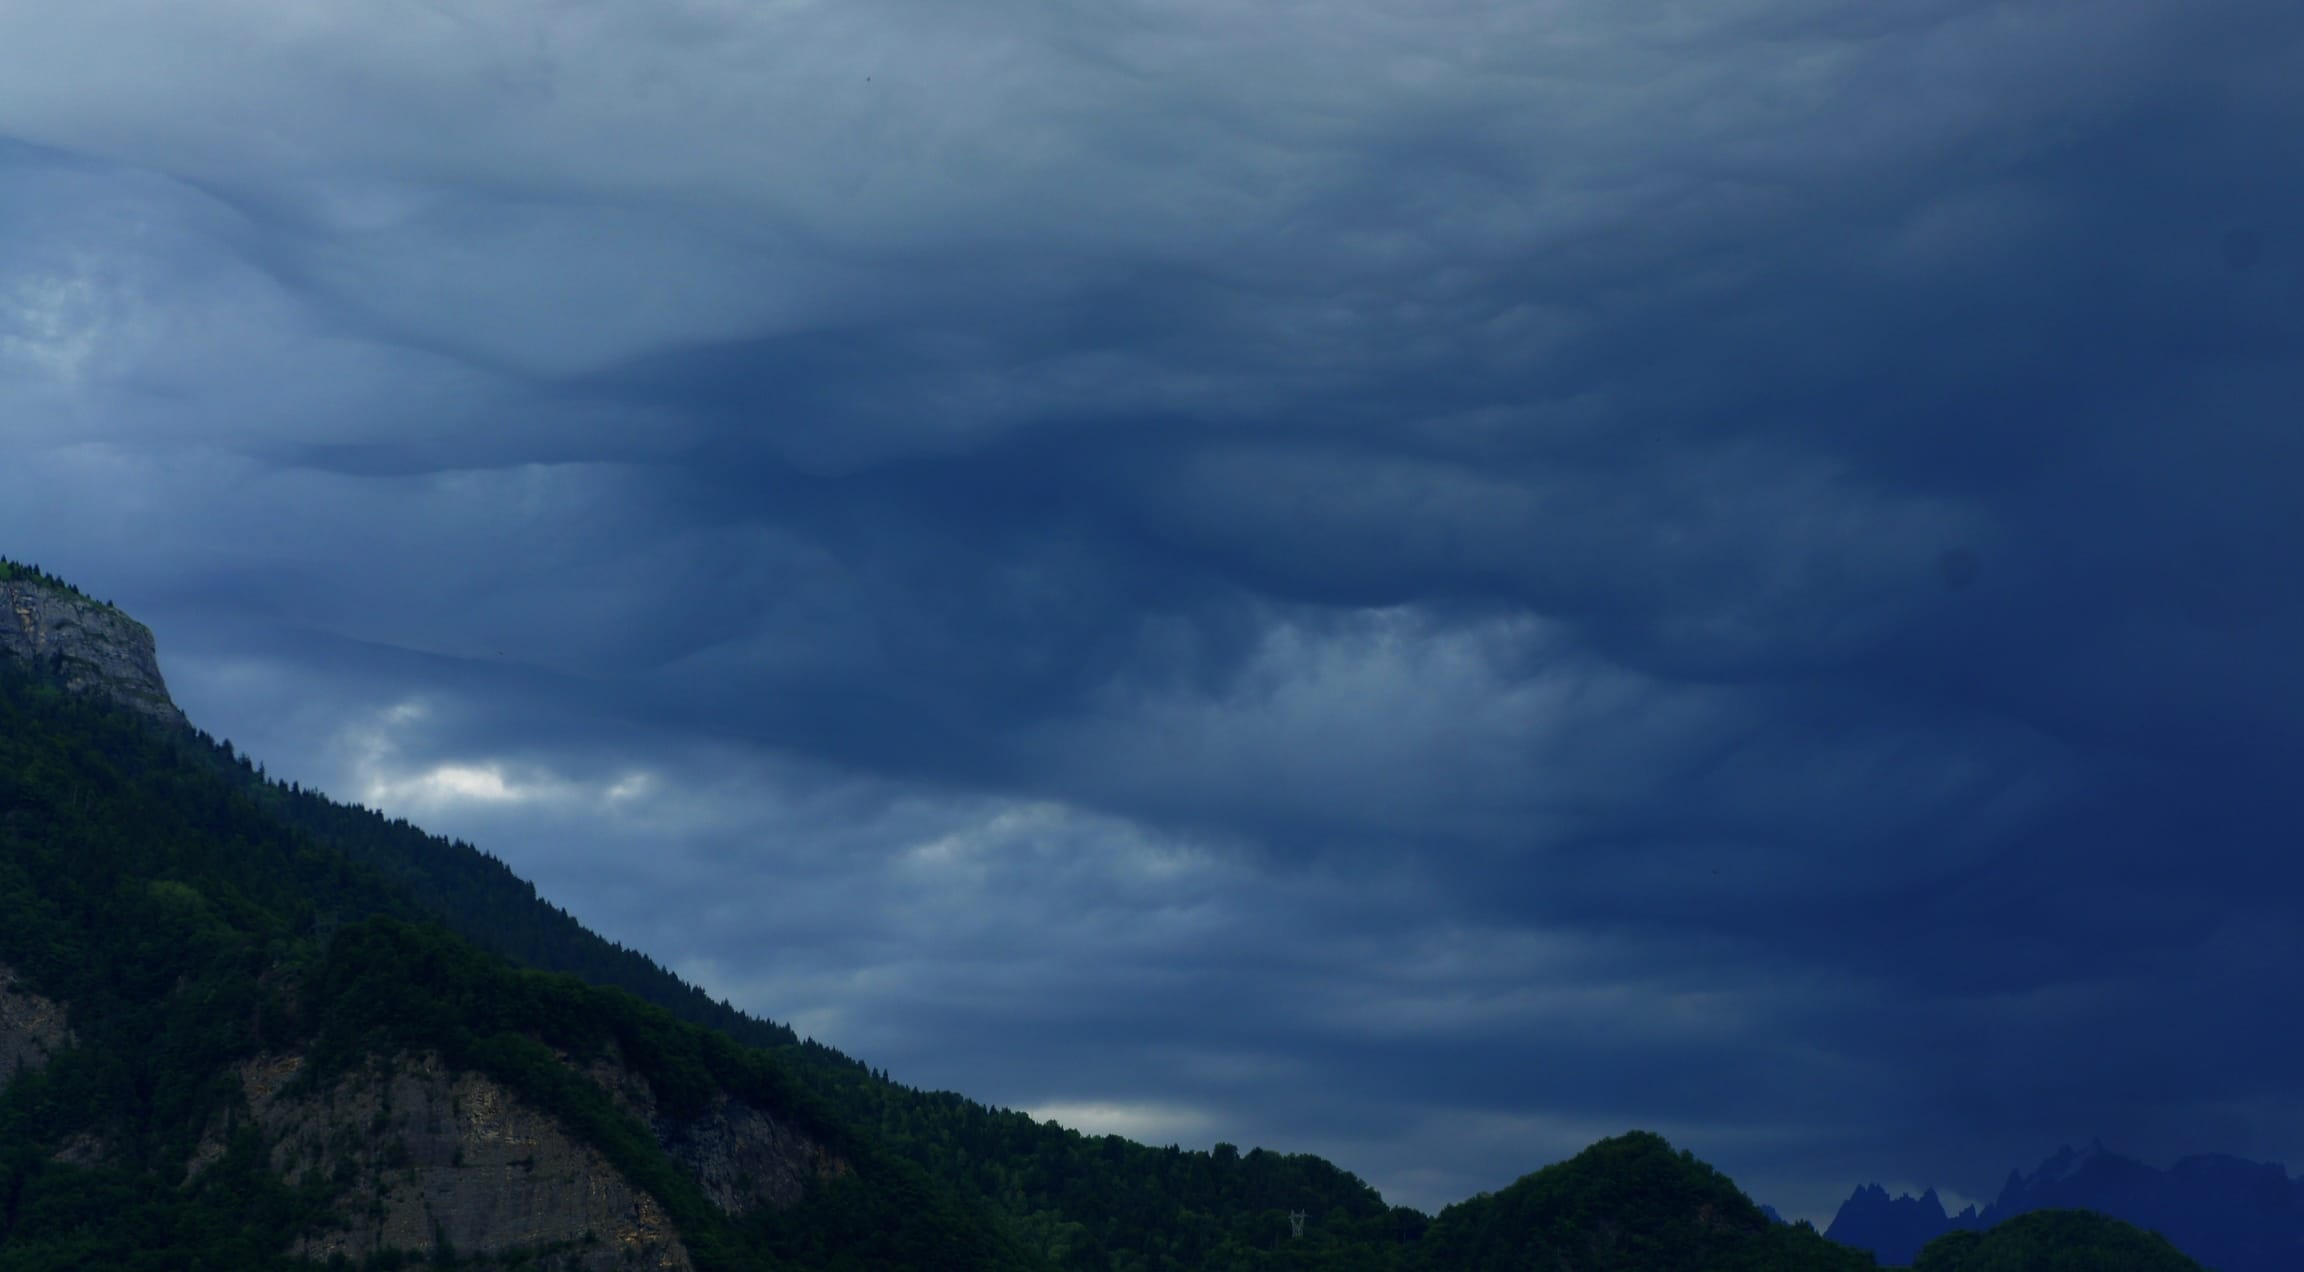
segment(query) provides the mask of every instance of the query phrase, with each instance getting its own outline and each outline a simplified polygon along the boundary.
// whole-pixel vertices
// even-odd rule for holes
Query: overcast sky
[[[0,1],[0,552],[55,570],[156,627],[166,676],[194,720],[292,778],[478,843],[606,935],[903,1079],[1154,1142],[1319,1151],[1402,1202],[1435,1209],[1634,1126],[1660,1130],[1784,1211],[1822,1221],[1858,1182],[1988,1197],[2008,1170],[2090,1137],[2156,1163],[2203,1150],[2304,1162],[2304,796],[2304,8],[2289,0],[1326,0],[982,0]]]

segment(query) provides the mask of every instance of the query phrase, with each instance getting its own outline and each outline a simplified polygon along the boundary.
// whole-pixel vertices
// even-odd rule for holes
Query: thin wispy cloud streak
[[[1789,1214],[1822,1218],[1853,1182],[1891,1176],[1985,1197],[2009,1167],[2090,1136],[2146,1158],[2213,1150],[2293,1160],[2304,1142],[2304,1090],[2270,1061],[2297,1041],[2267,1003],[2296,988],[2295,763],[2304,757],[2303,477],[2304,11],[2272,0],[1653,4],[977,5],[754,3],[167,5],[0,7],[0,548],[117,600],[159,630],[164,668],[192,718],[297,780],[480,843],[603,932],[907,1080],[1147,1138],[1320,1150],[1412,1205],[1442,1205],[1636,1124],[1667,1131]]]

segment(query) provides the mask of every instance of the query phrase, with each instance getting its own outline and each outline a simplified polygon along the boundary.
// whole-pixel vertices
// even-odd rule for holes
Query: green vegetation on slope
[[[600,1150],[674,1217],[700,1268],[1037,1267],[985,1215],[807,1095],[778,1058],[576,978],[520,970],[440,929],[382,875],[284,824],[240,783],[218,780],[223,750],[64,691],[26,668],[0,664],[0,957],[36,992],[69,1005],[77,1045],[0,1091],[0,1272],[71,1268],[272,1268],[292,1265],[280,1252],[328,1211],[326,1189],[291,1189],[274,1175],[249,1120],[233,1066],[262,1053],[305,1050],[312,1082],[368,1059],[427,1049],[494,1077]],[[817,1187],[796,1209],[731,1220],[712,1207],[645,1129],[552,1053],[593,1056],[611,1043],[675,1116],[720,1090],[754,1103],[827,1146],[854,1169]],[[225,1155],[186,1182],[194,1152],[216,1126],[234,1126]]]
[[[228,759],[218,771],[239,783],[252,801],[270,815],[381,875],[427,914],[491,951],[530,967],[576,975],[593,984],[619,988],[746,1045],[775,1048],[798,1045],[799,1039],[789,1028],[755,1019],[687,984],[643,954],[598,937],[557,906],[538,897],[533,886],[492,855],[365,808],[338,804],[315,792],[264,780],[259,769],[224,744],[218,751]]]
[[[20,563],[5,557],[0,557],[0,584],[19,581],[36,583],[79,599],[117,611],[117,607],[108,601],[97,601],[66,581],[46,572],[36,565]]]
[[[316,1087],[368,1056],[436,1050],[452,1067],[490,1074],[602,1151],[618,1172],[656,1197],[674,1218],[700,1270],[749,1268],[764,1259],[807,1268],[880,1267],[1027,1268],[1035,1264],[913,1167],[847,1127],[796,1084],[772,1056],[684,1022],[619,992],[591,987],[571,977],[516,970],[439,929],[375,918],[340,932],[303,988],[303,1015],[311,1023],[310,1062],[302,1077]],[[665,1157],[651,1130],[617,1107],[606,1092],[558,1057],[563,1053],[584,1064],[611,1051],[647,1079],[663,1115],[678,1121],[701,1115],[723,1093],[767,1109],[853,1167],[848,1175],[820,1184],[809,1202],[790,1214],[767,1211],[732,1220],[707,1201],[696,1181]]]
[[[1093,1137],[948,1093],[922,1091],[898,1083],[839,1052],[714,1000],[645,956],[594,935],[490,854],[369,810],[335,803],[315,792],[266,780],[253,762],[221,744],[198,758],[216,774],[237,785],[251,804],[386,880],[427,914],[472,942],[524,965],[626,990],[682,1019],[776,1053],[840,1120],[860,1128],[941,1184],[996,1212],[1014,1238],[1059,1266],[1118,1270],[1309,1266],[1380,1269],[1400,1267],[1428,1219],[1416,1211],[1390,1207],[1365,1182],[1316,1156],[1149,1147],[1113,1136]],[[1287,1216],[1294,1210],[1308,1215],[1305,1237],[1293,1238]]]
[[[2112,1268],[2124,1272],[2205,1272],[2201,1265],[2176,1249],[2165,1238],[2095,1212],[2075,1210],[2040,1210],[2012,1217],[1983,1232],[1955,1232],[1936,1239],[1920,1250],[1912,1272],[2100,1272]]]
[[[1635,1132],[1598,1142],[1573,1159],[1525,1176],[1500,1193],[1483,1195],[1446,1209],[1433,1223],[1424,1241],[1424,1254],[1434,1268],[1570,1268],[1586,1272],[1848,1272],[1876,1267],[1871,1256],[1824,1240],[1810,1225],[1774,1225],[1727,1177],[1652,1133]]]

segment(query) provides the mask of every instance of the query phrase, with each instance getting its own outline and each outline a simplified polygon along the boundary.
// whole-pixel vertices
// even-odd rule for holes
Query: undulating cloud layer
[[[0,548],[117,600],[159,629],[165,670],[194,719],[288,776],[480,843],[605,933],[906,1079],[1145,1139],[1321,1151],[1411,1205],[1442,1205],[1634,1125],[1666,1131],[1790,1214],[1819,1217],[1864,1178],[1988,1195],[2007,1168],[2088,1136],[2138,1154],[2304,1155],[2292,998],[2301,990],[2304,511],[2304,10],[2283,0],[1606,3],[994,4],[512,0],[467,11],[414,2],[0,6]]]

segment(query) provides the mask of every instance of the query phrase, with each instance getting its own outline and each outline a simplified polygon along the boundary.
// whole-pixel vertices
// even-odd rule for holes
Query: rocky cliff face
[[[758,1208],[783,1209],[801,1202],[809,1183],[848,1175],[851,1166],[793,1128],[747,1102],[721,1093],[703,1113],[683,1119],[665,1115],[646,1079],[628,1069],[613,1045],[583,1071],[610,1095],[618,1107],[648,1128],[673,1161],[697,1180],[706,1198],[729,1215],[741,1215]]]
[[[553,1120],[481,1074],[448,1072],[434,1056],[404,1057],[355,1072],[318,1093],[288,1093],[302,1060],[289,1055],[252,1061],[240,1074],[252,1112],[272,1144],[273,1166],[292,1182],[320,1179],[338,1186],[334,1225],[297,1243],[293,1255],[325,1262],[340,1254],[356,1264],[386,1251],[535,1262],[589,1272],[689,1269],[693,1264],[674,1226],[656,1199],[629,1183],[597,1150],[575,1140]]]
[[[181,723],[185,718],[169,696],[157,664],[153,634],[148,628],[116,609],[30,577],[0,578],[0,654],[54,670],[72,691],[99,695],[166,723]]]
[[[325,1183],[336,1195],[333,1223],[298,1242],[290,1253],[324,1263],[340,1255],[357,1264],[392,1250],[423,1257],[451,1249],[459,1259],[597,1272],[689,1270],[691,1257],[661,1202],[621,1174],[601,1152],[485,1075],[450,1070],[433,1054],[375,1060],[315,1092],[296,1081],[305,1061],[291,1054],[263,1057],[243,1065],[239,1074],[249,1111],[271,1148],[273,1168],[290,1183]],[[703,1115],[681,1120],[664,1117],[645,1079],[628,1069],[612,1051],[578,1070],[602,1086],[620,1109],[653,1132],[675,1164],[692,1174],[709,1200],[731,1215],[799,1204],[810,1181],[847,1174],[849,1165],[765,1112],[723,1093]],[[218,1126],[193,1156],[195,1175],[222,1154],[225,1128]]]
[[[10,968],[0,964],[0,1087],[4,1087],[20,1069],[41,1068],[53,1053],[72,1041],[62,1006],[23,988]]]

